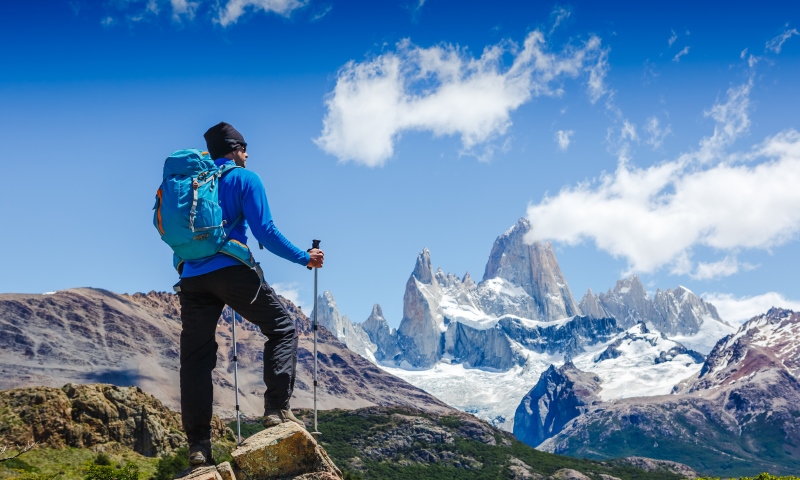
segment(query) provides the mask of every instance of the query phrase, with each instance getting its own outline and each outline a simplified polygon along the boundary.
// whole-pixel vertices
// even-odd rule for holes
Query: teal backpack
[[[156,194],[153,222],[162,239],[174,251],[173,264],[177,271],[181,274],[184,261],[201,259],[220,253],[230,255],[256,271],[263,277],[247,246],[233,239],[228,238],[230,231],[243,220],[241,215],[229,225],[223,218],[223,213],[218,201],[219,181],[221,177],[239,166],[224,165],[218,168],[207,152],[193,149],[185,149],[174,152],[166,159],[163,171],[163,181]]]

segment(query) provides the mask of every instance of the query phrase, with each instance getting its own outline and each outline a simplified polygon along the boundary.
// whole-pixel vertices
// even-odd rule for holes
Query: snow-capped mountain
[[[720,340],[708,356],[701,370],[678,386],[673,395],[637,397],[592,404],[554,436],[544,441],[538,448],[547,451],[576,456],[590,455],[596,459],[631,455],[669,459],[687,464],[700,471],[715,471],[725,476],[753,475],[764,470],[783,475],[800,472],[800,430],[796,427],[800,412],[800,313],[774,308],[767,313],[751,319],[736,332]],[[601,381],[602,393],[608,387]]]
[[[579,304],[581,311],[586,315],[597,317],[609,316],[615,318],[624,329],[643,321],[661,332],[670,335],[692,335],[701,332],[705,324],[714,323],[733,328],[721,319],[715,307],[681,285],[678,289],[657,290],[653,299],[649,298],[639,278],[635,275],[617,282],[613,290],[596,295],[590,289],[584,296]]]
[[[482,282],[476,284],[468,273],[461,278],[434,268],[428,248],[419,253],[405,288],[403,318],[397,331],[390,328],[377,304],[367,322],[354,324],[336,312],[333,297],[320,298],[321,309],[334,305],[329,315],[321,312],[341,340],[387,370],[462,410],[467,410],[510,430],[518,403],[550,365],[570,360],[580,369],[597,375],[604,389],[598,394],[604,399],[669,393],[676,383],[699,372],[704,357],[697,352],[708,353],[717,339],[734,330],[721,321],[715,309],[684,288],[657,292],[652,301],[636,276],[620,281],[610,293],[598,295],[589,292],[577,306],[550,245],[541,243],[527,244],[522,240],[531,227],[524,219],[495,240]],[[682,339],[666,338],[657,327],[666,325]]]
[[[376,363],[375,352],[377,348],[363,328],[361,324],[353,324],[347,316],[342,316],[339,311],[333,296],[329,291],[325,291],[318,299],[317,303],[319,311],[317,320],[320,325],[326,328],[352,351],[373,362]]]

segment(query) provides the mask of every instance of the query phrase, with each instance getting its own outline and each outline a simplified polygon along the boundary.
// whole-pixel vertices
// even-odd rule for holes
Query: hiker
[[[214,338],[217,322],[225,305],[229,305],[244,318],[258,326],[268,340],[265,344],[263,377],[266,385],[263,423],[266,428],[291,420],[306,428],[291,412],[289,405],[295,382],[298,340],[293,319],[279,301],[275,292],[264,280],[260,269],[250,255],[250,263],[242,260],[223,248],[221,252],[205,258],[184,261],[178,267],[180,272],[179,293],[182,328],[180,339],[180,383],[183,426],[188,438],[190,463],[194,465],[213,462],[210,442],[213,392],[212,371],[216,365],[217,343]],[[318,268],[323,266],[324,254],[320,249],[301,250],[285,238],[274,224],[262,181],[256,173],[246,170],[247,144],[241,134],[228,123],[222,122],[209,129],[204,135],[208,152],[216,165],[227,169],[218,179],[218,197],[225,225],[234,225],[229,232],[226,245],[246,250],[246,230],[248,226],[257,241],[273,254],[303,266]]]

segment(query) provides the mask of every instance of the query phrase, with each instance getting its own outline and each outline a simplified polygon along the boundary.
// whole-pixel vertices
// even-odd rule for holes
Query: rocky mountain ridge
[[[796,419],[800,417],[800,380],[796,372],[800,354],[797,348],[800,341],[800,313],[774,308],[767,313],[751,319],[736,332],[719,341],[696,376],[678,384],[673,395],[627,398],[610,402],[594,403],[565,424],[562,430],[540,444],[538,448],[555,453],[602,458],[636,455],[678,461],[689,465],[699,471],[733,476],[752,475],[765,470],[777,474],[791,474],[800,471],[800,432]],[[560,401],[548,403],[542,412],[561,412],[575,403],[566,396],[561,406]],[[550,387],[554,392],[569,387],[568,381]]]
[[[151,392],[169,408],[179,409],[178,370],[179,308],[177,296],[169,293],[118,295],[106,290],[84,288],[62,291],[50,295],[0,294],[0,389],[37,385],[60,387],[64,382],[81,383],[103,382],[124,386],[136,385]],[[387,373],[347,348],[327,330],[320,328],[318,337],[319,379],[318,404],[320,408],[356,408],[377,405],[411,405],[435,411],[451,411],[450,407],[408,383]],[[237,340],[239,363],[239,397],[242,411],[249,415],[262,415],[263,409],[262,355],[265,337],[250,323],[237,318]],[[226,310],[219,321],[217,367],[213,373],[215,411],[224,416],[232,416],[234,409],[231,315]],[[311,321],[290,302],[282,300],[295,319],[299,337],[298,371],[292,407],[311,407],[313,357]]]

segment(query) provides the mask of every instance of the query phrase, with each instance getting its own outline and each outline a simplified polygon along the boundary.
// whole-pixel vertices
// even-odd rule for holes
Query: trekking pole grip
[[[309,252],[314,249],[319,249],[319,248],[321,241],[321,240],[314,239],[313,241],[312,239],[312,248],[307,250],[307,252]],[[310,267],[307,267],[308,270],[312,270],[312,267],[308,266]]]

